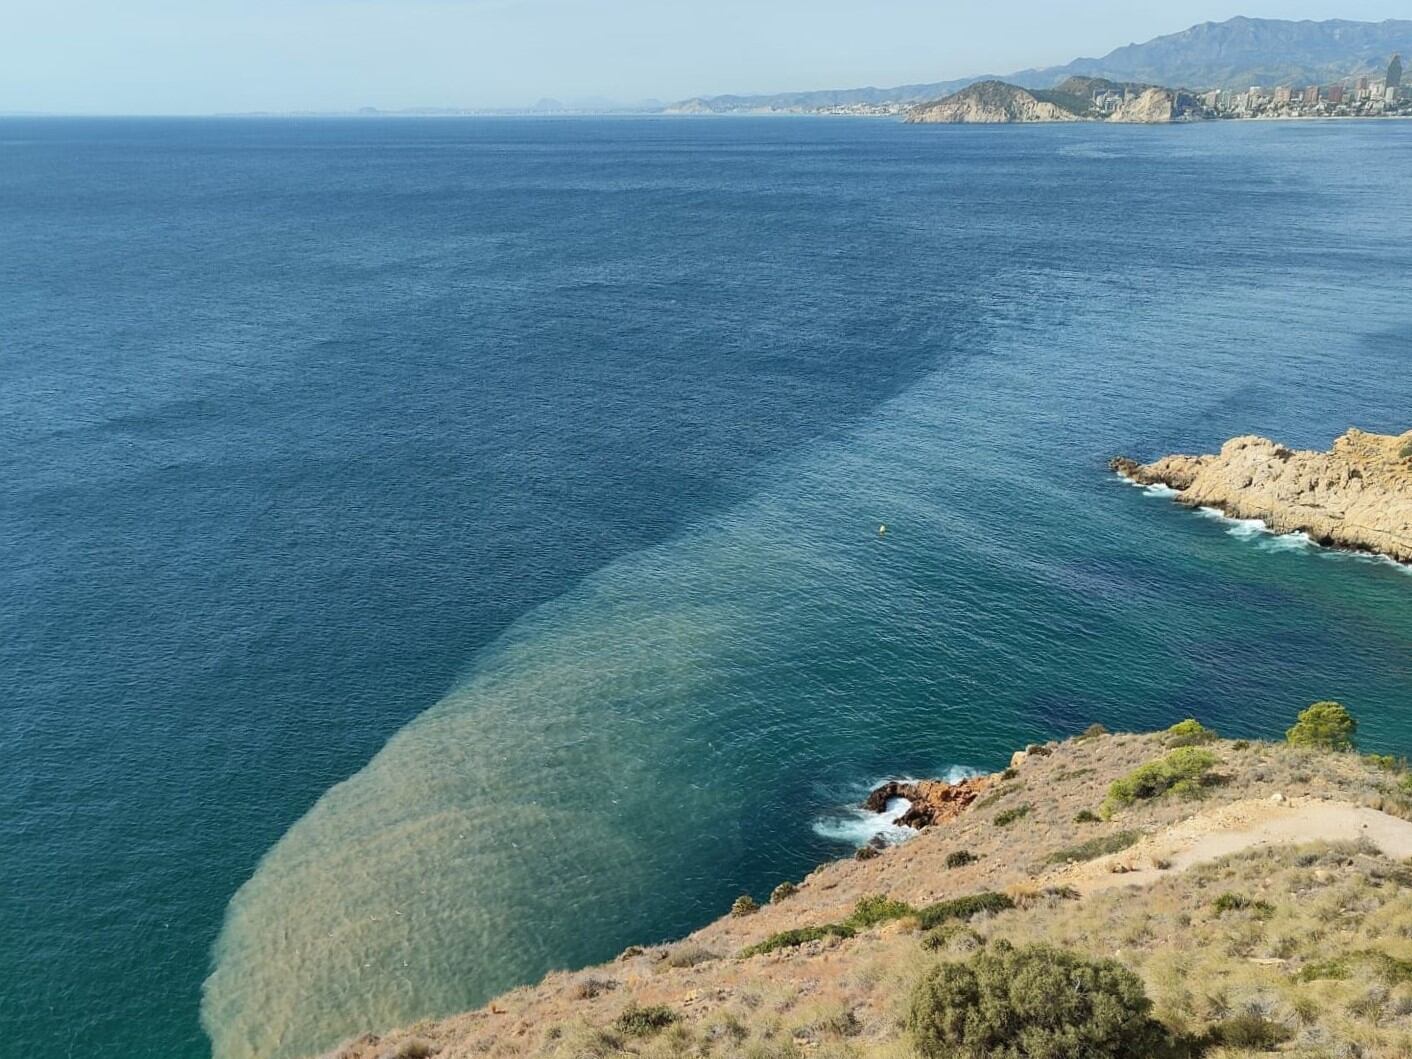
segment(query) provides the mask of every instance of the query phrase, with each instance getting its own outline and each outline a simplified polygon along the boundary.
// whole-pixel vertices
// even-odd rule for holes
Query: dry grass
[[[1002,938],[1018,943],[1047,942],[1093,956],[1115,957],[1142,977],[1159,1017],[1175,1031],[1224,1037],[1205,1053],[1213,1059],[1263,1054],[1237,1042],[1281,1038],[1280,1054],[1311,1059],[1412,1059],[1412,870],[1355,844],[1276,848],[1164,874],[1143,890],[1120,886],[1084,897],[1045,886],[1046,864],[1163,828],[1216,805],[1279,794],[1330,798],[1412,816],[1412,796],[1395,764],[1262,743],[1205,742],[1221,780],[1194,800],[1166,797],[1136,803],[1103,822],[1074,822],[1110,782],[1169,752],[1162,736],[1096,735],[1056,745],[1051,755],[1033,755],[1018,767],[1029,813],[997,828],[993,819],[1011,800],[972,810],[868,861],[842,860],[816,870],[789,897],[741,918],[727,915],[673,946],[651,948],[579,974],[558,974],[502,997],[486,1009],[347,1044],[341,1059],[377,1059],[415,1038],[443,1058],[596,1059],[688,1057],[746,1059],[915,1059],[901,1028],[908,992],[937,959],[955,959]],[[823,936],[749,959],[736,954],[780,932],[847,922],[862,898],[877,894],[917,909],[984,891],[1004,892],[1016,907],[923,931],[916,915],[865,917],[852,937]],[[677,1018],[636,1037],[618,1029],[624,1011],[661,1005]],[[947,857],[962,848],[978,859],[947,868]]]

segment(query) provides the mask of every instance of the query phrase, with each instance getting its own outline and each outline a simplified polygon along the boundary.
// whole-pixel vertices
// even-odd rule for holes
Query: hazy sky
[[[224,111],[525,105],[541,97],[673,100],[700,94],[900,84],[1052,64],[1236,14],[1270,17],[1379,19],[1409,15],[1407,0],[1280,0],[1153,2],[1138,0],[1009,0],[1005,4],[939,0],[308,0],[0,0],[0,110],[93,113],[207,113]]]

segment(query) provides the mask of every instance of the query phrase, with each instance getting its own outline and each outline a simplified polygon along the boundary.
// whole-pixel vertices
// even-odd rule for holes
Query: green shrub
[[[429,1059],[436,1054],[437,1049],[431,1042],[418,1038],[414,1038],[403,1042],[394,1053],[396,1059]]]
[[[962,943],[972,949],[984,946],[984,939],[960,921],[952,920],[943,923],[925,932],[921,939],[922,947],[930,951],[951,948],[957,943]]]
[[[1044,862],[1048,864],[1060,865],[1072,862],[1083,862],[1126,849],[1136,843],[1142,836],[1141,832],[1134,830],[1124,830],[1109,835],[1099,836],[1074,846],[1058,850],[1048,856]]]
[[[680,1017],[668,1007],[660,1005],[640,1006],[633,1000],[616,1019],[615,1026],[621,1032],[630,1036],[649,1036],[677,1022]]]
[[[739,897],[733,902],[729,912],[732,917],[744,917],[758,912],[760,906],[752,897],[747,894]]]
[[[855,930],[863,930],[884,922],[913,915],[917,912],[910,904],[879,895],[870,895],[859,898],[854,910],[844,922],[845,926]]]
[[[1340,751],[1352,749],[1357,722],[1343,705],[1334,701],[1322,701],[1314,703],[1299,714],[1295,725],[1287,730],[1286,739],[1290,745]]]
[[[1304,965],[1296,976],[1299,981],[1306,982],[1325,980],[1343,980],[1348,978],[1351,972],[1349,959],[1345,956],[1326,960],[1312,962]]]
[[[770,903],[779,903],[798,893],[798,888],[793,882],[785,881],[776,886],[772,892],[770,898]]]
[[[1354,956],[1370,965],[1374,973],[1387,985],[1393,986],[1412,981],[1412,960],[1403,960],[1377,950],[1364,950]]]
[[[1267,918],[1273,915],[1275,910],[1273,905],[1264,900],[1251,898],[1243,894],[1228,892],[1220,895],[1213,903],[1213,907],[1218,915],[1233,911],[1249,911],[1261,918]]]
[[[1102,809],[1107,813],[1140,800],[1150,799],[1171,792],[1189,796],[1197,794],[1217,760],[1209,751],[1193,747],[1183,747],[1171,751],[1163,757],[1140,766],[1111,784]]]
[[[1270,1051],[1289,1039],[1293,1035],[1287,1028],[1257,1012],[1246,1012],[1225,1019],[1212,1026],[1208,1034],[1208,1043],[1257,1051]]]
[[[1194,719],[1188,718],[1169,727],[1163,735],[1163,743],[1169,747],[1195,746],[1212,742],[1218,738],[1217,734]]]
[[[1408,764],[1406,758],[1390,754],[1378,754],[1370,753],[1364,755],[1364,761],[1370,765],[1384,771],[1400,774],[1407,772]]]
[[[1401,459],[1412,459],[1412,440],[1410,440],[1401,446],[1398,452],[1398,457]]]
[[[1014,903],[1006,894],[990,891],[936,903],[920,910],[917,917],[923,929],[930,929],[949,920],[965,921],[983,912],[993,913],[1014,908]]]
[[[742,950],[739,956],[746,958],[796,946],[830,937],[847,938],[854,936],[856,932],[851,928],[843,924],[826,924],[822,926],[797,928],[780,932]]]
[[[1074,823],[1087,823],[1100,822],[1102,817],[1088,809],[1083,809],[1076,814],[1074,818]]]
[[[1013,767],[1007,767],[1001,774],[1002,781],[1008,781],[1014,779],[1018,776],[1018,770]]]
[[[1002,810],[995,815],[993,822],[997,827],[1007,827],[1028,815],[1032,809],[1032,805],[1027,803],[1023,805]]]
[[[1075,739],[1082,741],[1104,736],[1110,734],[1108,729],[1100,723],[1092,723]]]
[[[956,850],[948,854],[945,859],[945,866],[949,869],[955,869],[960,868],[975,862],[979,859],[976,856],[967,850]]]
[[[1151,1015],[1151,1004],[1138,977],[1114,960],[1092,960],[1045,944],[1019,948],[1000,942],[962,962],[942,962],[922,976],[913,991],[905,1025],[917,1049],[925,1059],[1065,1059],[1074,1055],[1092,1059],[1151,1059],[1167,1047],[1166,1033]]]

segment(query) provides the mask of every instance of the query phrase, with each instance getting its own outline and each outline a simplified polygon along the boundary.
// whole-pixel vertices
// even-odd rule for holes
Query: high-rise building
[[[1311,105],[1317,104],[1319,100],[1320,92],[1318,85],[1309,85],[1304,90],[1302,99],[1305,104]]]
[[[1342,83],[1329,86],[1326,92],[1327,101],[1333,104],[1340,104],[1344,101],[1345,87]]]
[[[1394,54],[1389,64],[1385,82],[1387,87],[1392,88],[1398,88],[1401,84],[1403,70],[1400,55]]]

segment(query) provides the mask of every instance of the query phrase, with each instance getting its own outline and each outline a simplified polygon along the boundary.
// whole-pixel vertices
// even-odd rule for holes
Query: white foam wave
[[[892,845],[907,841],[918,833],[915,829],[896,823],[911,806],[911,802],[901,797],[889,800],[881,813],[870,812],[857,804],[849,805],[816,820],[812,826],[814,832],[824,838],[861,847],[879,838]],[[966,766],[951,766],[944,771],[940,778],[952,784],[981,775],[982,771]],[[887,777],[867,786],[865,791],[872,791],[884,783],[894,781],[904,783],[917,782],[915,777]],[[861,802],[866,793],[861,788],[856,801]]]
[[[827,839],[862,847],[879,838],[890,844],[902,843],[917,833],[914,829],[895,823],[911,806],[911,802],[903,798],[894,798],[888,802],[883,812],[875,813],[859,807],[850,807],[839,814],[817,819],[812,826],[815,833]]]
[[[1153,483],[1142,488],[1144,494],[1151,497],[1169,498],[1179,495],[1179,490],[1162,483]],[[1140,485],[1141,483],[1134,482],[1135,485]]]

